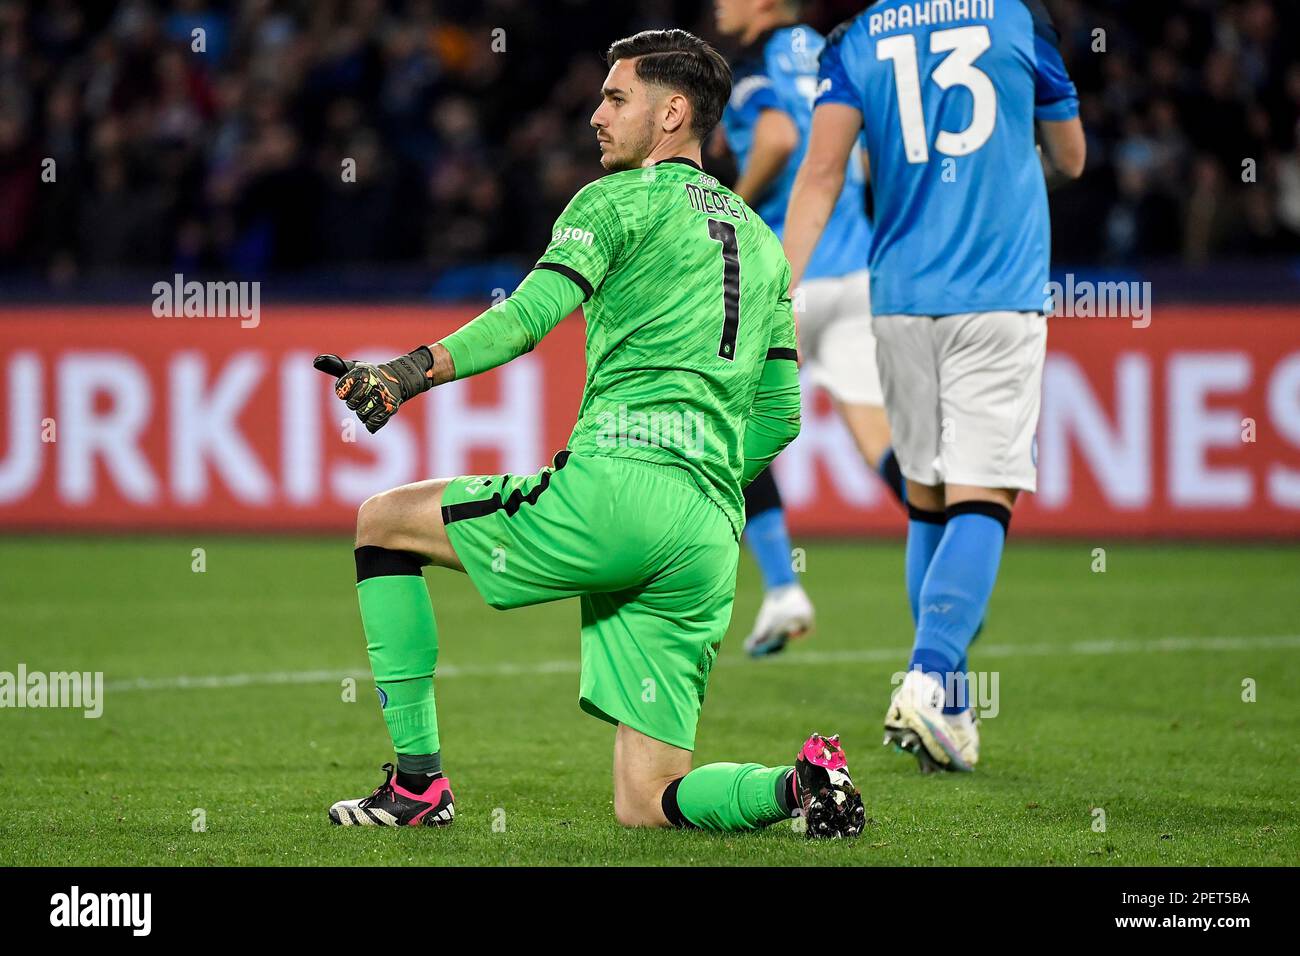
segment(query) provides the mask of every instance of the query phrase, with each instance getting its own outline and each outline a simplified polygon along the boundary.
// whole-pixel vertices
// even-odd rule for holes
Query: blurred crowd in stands
[[[136,270],[218,271],[248,276],[397,262],[435,271],[496,258],[529,264],[543,248],[554,216],[577,188],[601,173],[589,118],[605,73],[603,51],[612,39],[649,27],[684,26],[714,40],[711,4],[695,0],[105,0],[0,0],[0,274],[38,275],[55,285]],[[1064,56],[1080,91],[1090,156],[1084,179],[1052,195],[1057,261],[1125,266],[1158,259],[1189,262],[1289,255],[1300,249],[1300,5],[1286,0],[1046,0],[1061,32]],[[860,10],[864,3],[812,0],[804,19],[823,31]]]

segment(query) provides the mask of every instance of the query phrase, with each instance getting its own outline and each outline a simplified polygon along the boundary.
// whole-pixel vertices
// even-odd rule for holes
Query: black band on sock
[[[442,771],[440,752],[435,753],[418,755],[397,754],[397,769],[399,774],[422,775],[440,775]]]
[[[907,503],[908,519],[935,525],[942,525],[946,523],[948,515],[943,512],[929,511],[921,509],[909,503]]]
[[[769,468],[764,468],[744,490],[745,514],[747,521],[769,510],[782,508],[782,503],[778,488]]]
[[[695,825],[684,816],[677,802],[677,790],[683,778],[674,779],[664,791],[661,802],[662,810],[670,825],[676,828],[689,829],[698,829]]]
[[[776,796],[777,804],[787,816],[791,815],[796,807],[793,780],[796,771],[792,769],[782,776],[777,783]]]
[[[896,498],[901,503],[906,503],[905,482],[896,454],[891,449],[886,452],[880,468],[880,474]]]
[[[1011,518],[1011,511],[1003,505],[997,503],[985,501],[965,501],[947,507],[946,516],[948,520],[962,514],[980,514],[996,520],[1003,528],[1004,534],[1008,532]]]
[[[396,774],[397,783],[408,791],[417,794],[423,794],[427,792],[430,786],[435,780],[441,779],[445,776],[441,771],[434,773],[408,773],[399,769]]]
[[[421,568],[429,562],[419,555],[411,552],[392,550],[375,546],[362,546],[355,549],[354,553],[358,583],[374,577],[407,575],[419,577],[422,573]]]

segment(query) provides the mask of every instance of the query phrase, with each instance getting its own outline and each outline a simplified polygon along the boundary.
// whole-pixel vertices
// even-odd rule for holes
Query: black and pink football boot
[[[849,776],[846,759],[837,735],[828,737],[813,733],[804,744],[795,762],[795,786],[798,803],[806,825],[805,834],[808,839],[852,838],[860,835],[866,823],[865,809],[860,793]]]
[[[331,824],[346,826],[449,826],[454,820],[453,796],[448,779],[441,777],[431,780],[423,793],[416,793],[403,787],[397,780],[396,769],[392,763],[383,765],[387,780],[366,798],[338,801],[328,810]]]

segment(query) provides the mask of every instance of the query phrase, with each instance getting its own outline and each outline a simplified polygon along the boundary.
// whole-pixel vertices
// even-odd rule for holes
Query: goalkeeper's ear
[[[313,363],[313,367],[324,373],[336,378],[341,377],[355,366],[355,362],[351,360],[345,360],[336,355],[330,354],[323,354],[316,357]]]

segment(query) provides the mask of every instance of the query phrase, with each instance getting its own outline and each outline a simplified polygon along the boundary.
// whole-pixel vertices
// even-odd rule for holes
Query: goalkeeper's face
[[[639,168],[650,154],[663,134],[664,113],[671,112],[667,104],[672,94],[639,78],[636,74],[633,60],[618,60],[612,67],[602,88],[602,102],[589,121],[596,130],[602,166],[610,172]]]

